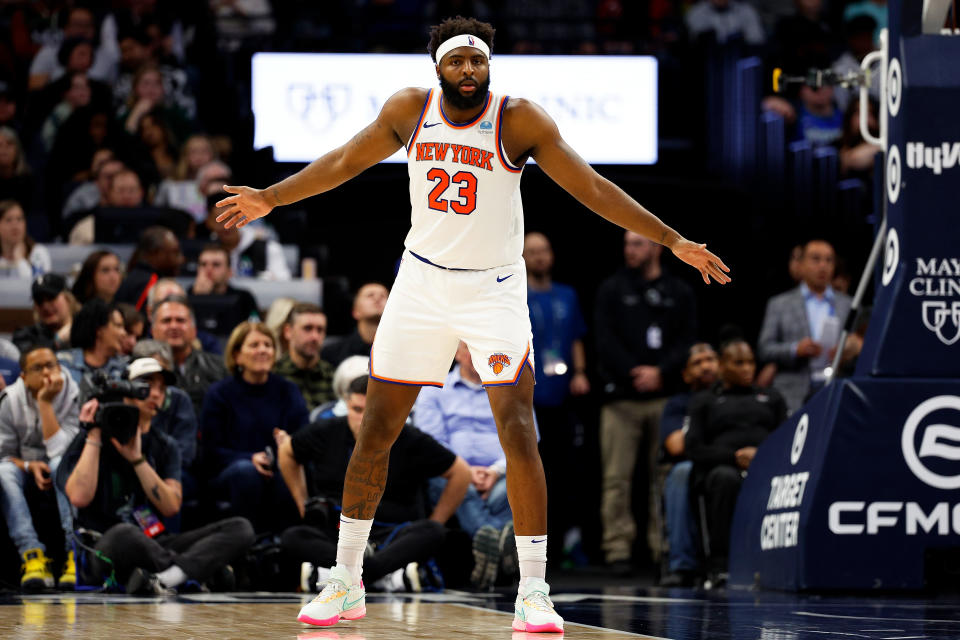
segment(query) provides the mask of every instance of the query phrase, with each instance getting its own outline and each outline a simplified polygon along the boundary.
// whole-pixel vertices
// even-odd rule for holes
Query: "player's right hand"
[[[216,206],[227,209],[216,218],[216,222],[224,222],[224,228],[228,229],[232,227],[242,228],[254,220],[264,217],[272,211],[273,206],[267,203],[262,190],[255,189],[244,186],[227,186],[223,187],[224,191],[234,194],[218,202]]]

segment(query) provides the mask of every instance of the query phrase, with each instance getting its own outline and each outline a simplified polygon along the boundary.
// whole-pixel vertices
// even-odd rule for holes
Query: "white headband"
[[[448,39],[439,46],[435,54],[437,63],[439,63],[444,56],[452,50],[459,47],[467,46],[472,47],[480,51],[489,59],[490,57],[490,50],[486,43],[476,36],[465,34],[461,34]]]

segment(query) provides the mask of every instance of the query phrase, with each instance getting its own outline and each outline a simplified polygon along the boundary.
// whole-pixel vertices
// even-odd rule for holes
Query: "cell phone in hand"
[[[269,445],[265,447],[264,451],[267,457],[268,461],[268,466],[272,469],[275,465],[276,461],[276,456],[273,447]]]

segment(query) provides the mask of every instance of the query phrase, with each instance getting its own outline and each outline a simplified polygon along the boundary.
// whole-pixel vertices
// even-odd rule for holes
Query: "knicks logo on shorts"
[[[493,370],[494,374],[499,375],[505,368],[510,366],[511,359],[508,355],[501,353],[495,353],[490,356],[488,360],[488,365]]]

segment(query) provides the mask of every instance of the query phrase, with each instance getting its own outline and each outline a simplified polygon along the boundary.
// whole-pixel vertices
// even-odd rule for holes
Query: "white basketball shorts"
[[[525,266],[522,259],[511,265],[487,270],[471,271],[448,270],[425,262],[405,250],[395,283],[390,293],[371,351],[370,372],[373,379],[396,384],[442,386],[453,361],[460,339],[469,347],[473,363],[485,386],[516,385],[525,366],[533,372],[532,332],[528,313]]]

